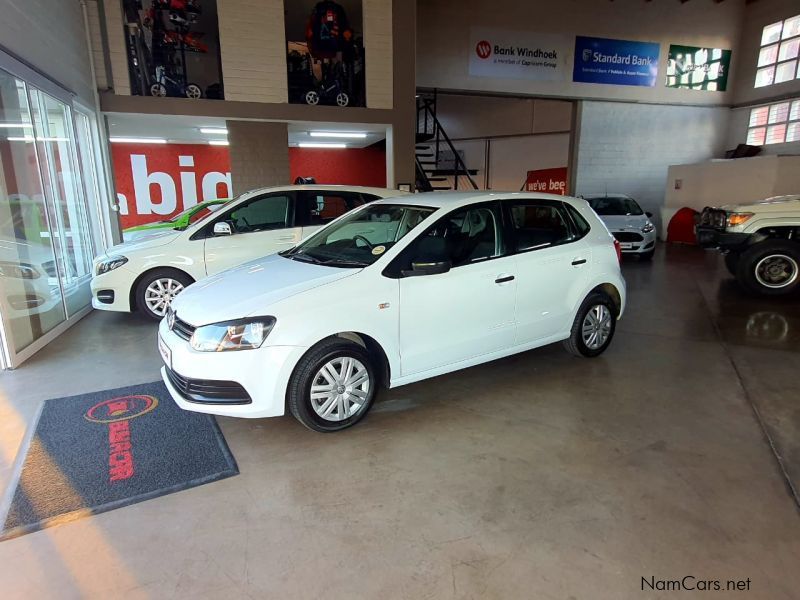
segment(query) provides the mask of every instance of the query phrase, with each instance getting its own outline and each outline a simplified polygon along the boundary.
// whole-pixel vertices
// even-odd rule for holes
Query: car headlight
[[[727,227],[734,227],[742,224],[754,216],[754,213],[729,213],[727,217]]]
[[[5,261],[0,261],[0,276],[22,279],[36,279],[40,277],[40,273],[38,271],[33,265],[26,263],[17,263]]]
[[[652,222],[648,221],[647,221],[643,227],[641,228],[642,233],[649,233],[655,230],[655,226]]]
[[[194,350],[204,352],[212,352],[253,349],[260,347],[275,325],[277,319],[269,317],[256,317],[212,324],[199,327],[195,330],[190,340],[190,345]]]
[[[96,268],[96,274],[101,275],[116,269],[121,266],[127,263],[128,259],[124,256],[115,256],[99,263]]]

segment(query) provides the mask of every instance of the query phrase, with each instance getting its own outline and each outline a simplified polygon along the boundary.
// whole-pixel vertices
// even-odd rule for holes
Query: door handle
[[[574,266],[578,266],[586,263],[587,261],[587,259],[574,259],[571,264]]]
[[[496,284],[501,284],[509,282],[514,280],[516,276],[510,275],[505,275],[501,276],[498,276],[498,277],[495,281]]]

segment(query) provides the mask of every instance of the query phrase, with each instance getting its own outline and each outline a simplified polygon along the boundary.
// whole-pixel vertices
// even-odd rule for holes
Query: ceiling
[[[164,139],[172,143],[206,144],[211,140],[226,140],[226,135],[201,133],[200,128],[225,128],[227,122],[224,118],[135,114],[129,113],[107,113],[110,137],[134,138],[151,138]],[[386,125],[307,122],[289,122],[288,127],[289,146],[295,146],[301,142],[346,143],[348,147],[358,148],[369,146],[386,138]],[[352,132],[367,133],[366,137],[358,139],[342,139],[310,136],[309,131],[320,132]]]

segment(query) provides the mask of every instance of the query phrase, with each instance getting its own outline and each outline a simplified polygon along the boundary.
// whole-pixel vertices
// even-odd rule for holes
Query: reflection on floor
[[[723,581],[751,579],[753,598],[794,598],[799,584],[800,520],[782,472],[753,409],[754,405],[787,470],[800,482],[797,397],[800,366],[800,302],[747,297],[730,281],[717,255],[688,247],[659,248],[654,264],[626,261],[624,268],[629,285],[629,308],[610,351],[597,360],[577,360],[554,346],[383,393],[372,414],[358,428],[336,435],[311,434],[289,418],[255,421],[219,419],[240,467],[240,476],[0,543],[0,591],[4,598],[135,597],[416,598],[461,597],[620,598],[642,595],[642,578],[679,579],[686,575]],[[155,380],[159,364],[153,324],[123,315],[93,314],[16,372],[0,374],[0,482],[5,487],[23,430],[44,398]]]

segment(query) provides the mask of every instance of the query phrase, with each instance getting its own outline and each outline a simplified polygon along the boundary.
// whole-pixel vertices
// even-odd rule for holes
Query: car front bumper
[[[625,231],[620,230],[611,232],[620,243],[622,254],[640,254],[653,252],[655,247],[657,236],[655,230],[647,233]],[[637,236],[642,239],[630,239],[626,236]]]
[[[698,225],[695,230],[698,245],[704,248],[718,248],[722,250],[734,250],[746,244],[750,234],[738,232],[730,232],[710,226],[706,226]]]
[[[295,366],[308,348],[294,346],[263,346],[259,349],[222,352],[198,352],[192,349],[188,342],[169,330],[165,319],[159,325],[159,336],[169,351],[171,364],[161,368],[162,379],[175,402],[184,410],[231,417],[256,418],[279,416],[284,414],[286,391],[288,383]],[[232,390],[242,389],[244,394],[233,392],[230,398],[221,397],[221,390],[227,387]],[[197,390],[213,389],[213,398],[198,398]],[[196,382],[197,387],[178,389],[184,381]],[[173,371],[172,377],[167,370],[168,366]],[[212,384],[204,389],[203,384]]]
[[[91,282],[92,305],[95,309],[108,311],[127,312],[132,312],[130,299],[132,286],[136,278],[136,274],[123,266],[103,274],[93,276]]]

